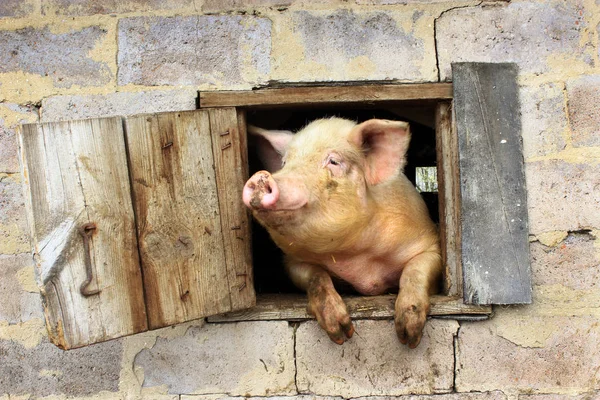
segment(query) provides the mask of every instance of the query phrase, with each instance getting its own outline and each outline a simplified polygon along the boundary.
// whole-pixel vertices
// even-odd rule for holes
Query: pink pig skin
[[[410,139],[409,125],[404,122],[384,120],[370,120],[360,124],[337,118],[315,120],[296,134],[284,131],[269,131],[250,126],[249,132],[265,139],[259,150],[260,157],[271,172],[259,171],[248,180],[243,191],[243,201],[253,212],[254,217],[266,228],[275,242],[286,253],[286,267],[294,284],[307,291],[309,311],[334,342],[341,344],[354,333],[354,329],[345,304],[333,286],[332,275],[347,282],[364,295],[379,295],[393,288],[400,288],[395,307],[395,327],[400,341],[413,349],[419,344],[430,305],[429,296],[438,290],[442,267],[438,233],[419,194],[402,172]]]

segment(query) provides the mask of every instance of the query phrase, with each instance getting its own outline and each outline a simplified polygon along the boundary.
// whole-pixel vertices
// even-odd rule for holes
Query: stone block
[[[121,92],[104,95],[87,95],[57,96],[46,98],[42,101],[41,116],[41,121],[44,122],[123,115],[124,116],[137,114],[173,111],[192,110],[196,109],[197,91],[192,89],[184,90],[165,90],[134,92]]]
[[[285,322],[273,322],[261,321],[254,322],[227,324],[206,324],[202,327],[194,326],[190,327],[184,336],[168,339],[159,337],[152,348],[141,351],[135,358],[135,366],[143,369],[144,387],[166,385],[170,394],[207,393],[225,393],[244,396],[284,395],[295,393],[294,379],[295,375],[293,329]]]
[[[578,290],[600,290],[600,252],[600,244],[596,244],[597,239],[591,233],[570,233],[565,240],[559,243],[554,247],[548,247],[538,242],[530,243],[531,253],[532,275],[534,285],[561,285]]]
[[[2,357],[0,364],[0,394],[19,395],[27,394],[34,397],[39,397],[52,395],[87,396],[103,391],[110,392],[118,392],[121,366],[122,346],[120,340],[115,340],[78,349],[64,351],[46,341],[35,347],[28,348],[15,341],[9,340],[0,340],[0,353]],[[108,393],[104,393],[105,398],[112,396]]]
[[[91,26],[77,30],[73,30],[61,33],[55,33],[48,27],[38,29],[29,27],[14,31],[0,30],[0,73],[15,72],[22,72],[52,79],[54,86],[64,88],[74,85],[89,86],[102,86],[111,81],[112,73],[107,63],[94,60],[90,54],[100,42],[106,38],[107,31],[100,26]]]
[[[345,400],[341,397],[320,396],[310,395],[304,395],[284,396],[255,397],[230,396],[225,394],[216,394],[214,395],[182,395],[180,400],[247,400],[314,400]]]
[[[29,254],[21,254],[19,255],[0,255],[0,320],[4,320],[11,324],[22,322],[35,318],[44,319],[42,308],[41,298],[35,287],[33,257]]]
[[[572,163],[561,160],[549,160],[526,163],[526,177],[528,197],[529,225],[530,233],[534,234],[547,231],[574,231],[600,227],[600,198],[597,193],[600,185],[600,164],[596,163],[583,164],[579,163]]]
[[[353,399],[355,400],[445,400],[506,400],[506,395],[499,391],[494,392],[478,393],[461,393],[430,395],[408,395],[400,397],[392,396],[377,396],[359,397]],[[343,397],[335,396],[299,395],[291,397],[287,396],[257,397],[240,397],[224,395],[183,395],[180,400],[241,400],[245,399],[252,400],[337,400],[343,400]]]
[[[593,46],[586,32],[589,28],[586,21],[586,13],[580,1],[565,2],[554,1],[541,3],[533,2],[510,2],[503,6],[458,8],[443,13],[436,23],[436,37],[440,70],[442,80],[451,80],[451,62],[514,62],[518,64],[521,72],[528,74],[539,74],[552,70],[552,59],[569,64],[572,69],[574,65],[592,66],[593,58],[591,53]]]
[[[2,0],[0,3],[0,17],[23,17],[33,12],[34,8],[34,0]]]
[[[587,290],[579,290],[570,288],[560,284],[550,285],[533,286],[533,304],[523,311],[531,315],[568,316],[591,316],[598,317],[600,306],[600,293],[597,289]]]
[[[456,374],[456,391],[461,392],[486,391],[501,387],[504,392],[546,393],[566,386],[573,392],[598,389],[600,380],[600,321],[594,317],[538,316],[522,316],[519,309],[513,310],[502,310],[491,320],[483,322],[462,324],[458,336]]]
[[[421,11],[399,12],[386,11],[356,12],[352,10],[343,9],[334,12],[326,11],[299,11],[292,13],[290,31],[295,41],[284,44],[289,48],[281,51],[276,55],[278,66],[277,78],[289,80],[358,80],[362,79],[377,80],[398,80],[406,82],[437,80],[437,71],[433,38],[433,17]],[[296,51],[289,50],[292,45],[297,47]]]
[[[432,395],[410,395],[401,397],[402,400],[506,400],[507,396],[500,391],[492,391],[494,392],[471,393],[456,393]],[[368,397],[360,397],[354,400],[400,400],[400,397],[384,396],[370,396]]]
[[[564,135],[568,128],[567,115],[562,87],[555,84],[548,84],[535,87],[521,87],[520,92],[521,114],[524,159],[556,153],[564,149],[566,145]]]
[[[427,322],[422,340],[419,346],[412,350],[400,343],[395,333],[393,321],[371,320],[355,321],[356,333],[351,340],[340,346],[332,342],[316,322],[306,322],[297,329],[296,344],[297,382],[300,393],[313,393],[319,395],[339,395],[346,398],[362,396],[381,395],[428,394],[451,392],[453,387],[453,373],[454,359],[453,340],[458,328],[457,321],[432,319]]]
[[[573,146],[577,147],[592,146],[600,146],[600,110],[598,106],[600,103],[600,75],[588,76],[568,81],[566,85],[567,89],[568,105],[572,134],[571,134]]]
[[[205,13],[216,13],[232,11],[248,10],[260,7],[287,7],[294,3],[294,0],[222,0],[205,0],[201,10]]]
[[[415,5],[430,4],[443,3],[447,3],[449,0],[355,0],[356,4],[367,5],[408,5],[406,4]],[[470,0],[456,0],[451,2],[454,5],[472,5],[477,4]]]
[[[16,127],[21,123],[36,122],[38,118],[38,114],[37,109],[33,106],[22,106],[15,104],[5,103],[0,105],[0,173],[14,173],[19,172],[18,149],[16,134]]]
[[[119,69],[118,78],[119,84],[158,85],[208,85],[223,87],[262,82],[270,70],[271,24],[269,19],[250,16],[227,15],[222,16],[150,17],[125,18],[120,20],[118,30],[118,43],[119,47],[118,62]]]
[[[545,394],[531,395],[523,394],[518,396],[518,400],[600,400],[600,391],[593,391],[586,393],[577,395],[559,394]]]
[[[29,252],[31,249],[29,238],[29,229],[26,216],[23,192],[20,179],[20,175],[15,174],[11,175],[6,175],[0,174],[0,254],[17,254]]]
[[[44,0],[42,3],[42,13],[45,15],[58,15],[81,16],[99,14],[113,14],[135,12],[146,12],[162,10],[173,10],[189,8],[193,9],[194,0],[171,0],[167,1],[161,0],[105,0],[101,1],[95,0]]]

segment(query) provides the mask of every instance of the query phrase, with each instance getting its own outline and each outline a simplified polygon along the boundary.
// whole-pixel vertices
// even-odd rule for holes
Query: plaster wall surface
[[[63,398],[204,400],[254,398],[336,399],[347,398],[382,399],[405,395],[408,400],[600,400],[600,111],[600,0],[315,0],[177,0],[173,1],[139,0],[9,0],[0,2],[0,399]],[[358,321],[356,337],[341,347],[330,342],[314,323],[260,322],[214,324],[197,321],[66,352],[48,343],[30,251],[14,128],[20,123],[191,109],[195,108],[197,90],[247,89],[273,81],[295,82],[387,80],[397,82],[437,82],[451,79],[451,61],[509,61],[518,63],[530,224],[531,258],[534,286],[534,305],[495,308],[495,317],[485,322],[430,321],[420,347],[414,352],[396,343],[391,321]]]

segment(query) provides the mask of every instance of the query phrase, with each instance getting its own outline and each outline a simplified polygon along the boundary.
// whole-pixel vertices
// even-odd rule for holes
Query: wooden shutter
[[[49,333],[53,343],[67,349],[219,313],[247,308],[256,304],[252,279],[249,217],[241,201],[241,191],[248,174],[244,115],[233,107],[185,112],[137,116],[126,119],[110,118],[22,126],[20,137],[23,157],[23,174],[29,191],[28,212],[35,247],[34,251]],[[89,264],[92,280],[81,293]]]
[[[531,302],[531,283],[529,257],[527,203],[522,149],[520,115],[517,80],[517,67],[513,64],[460,63],[452,65],[453,76],[454,108],[459,149],[461,232],[461,248],[464,283],[463,292],[465,302],[473,304],[518,304]]]
[[[102,119],[22,126],[20,138],[23,157],[23,176],[30,189],[28,209],[38,276],[42,294],[49,335],[52,342],[65,349],[78,347],[147,329],[142,284],[130,190],[121,118]],[[92,279],[86,289],[98,294],[83,295],[80,290],[87,277],[86,268],[88,263],[92,273]]]
[[[149,327],[153,329],[214,314],[251,307],[255,302],[251,271],[250,236],[248,215],[241,202],[241,191],[247,175],[245,128],[235,108],[226,108],[131,117],[126,120],[127,141],[130,157],[130,167],[140,246],[141,261],[144,277]]]

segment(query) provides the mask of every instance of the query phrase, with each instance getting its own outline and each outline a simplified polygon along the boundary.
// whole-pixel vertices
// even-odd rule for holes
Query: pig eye
[[[340,155],[336,153],[332,153],[334,154],[329,154],[322,164],[323,167],[327,167],[335,176],[340,176],[344,171],[344,162]]]

